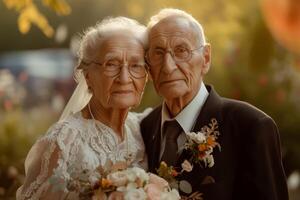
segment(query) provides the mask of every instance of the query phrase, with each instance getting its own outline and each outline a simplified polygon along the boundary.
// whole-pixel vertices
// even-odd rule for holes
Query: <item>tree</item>
[[[14,10],[19,14],[18,21],[18,27],[20,32],[24,34],[28,33],[30,29],[32,24],[37,26],[47,37],[52,37],[54,33],[54,31],[52,27],[48,22],[47,18],[40,12],[38,7],[34,1],[32,0],[3,0],[3,2],[6,6],[9,9]],[[66,15],[70,14],[71,10],[71,8],[68,3],[63,0],[43,0],[42,2],[44,6],[45,6],[51,9],[58,15]]]

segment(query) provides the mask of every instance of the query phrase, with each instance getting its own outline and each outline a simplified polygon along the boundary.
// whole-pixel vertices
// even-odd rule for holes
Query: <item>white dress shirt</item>
[[[176,120],[180,125],[183,130],[184,133],[190,132],[194,126],[197,118],[209,94],[203,82],[201,82],[201,85],[199,90],[197,94],[193,99],[176,117],[172,118],[170,117],[169,112],[165,103],[166,102],[163,103],[162,108],[161,139],[161,143],[160,160],[162,156],[165,148],[165,146],[166,138],[162,131],[163,125],[165,121],[169,121]],[[184,144],[186,141],[186,134],[181,133],[178,137],[177,141],[178,147],[178,151],[182,151],[183,146],[184,148]]]

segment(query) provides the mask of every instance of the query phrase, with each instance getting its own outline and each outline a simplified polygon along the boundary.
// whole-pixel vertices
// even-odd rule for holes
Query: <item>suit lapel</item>
[[[212,118],[216,119],[219,125],[219,131],[222,123],[222,101],[218,94],[214,90],[211,86],[206,86],[209,93],[209,95],[200,112],[198,116],[194,127],[192,130],[194,133],[200,131],[202,127],[206,126],[210,123]],[[183,172],[183,174],[178,178],[181,179],[186,180],[193,185],[193,191],[200,186],[206,176],[210,177],[211,176],[215,178],[215,174],[214,170],[217,168],[215,166],[211,168],[206,167],[203,168],[198,165],[194,165],[194,169],[191,173],[187,172]],[[181,168],[181,163],[186,159],[190,159],[190,154],[188,150],[184,150],[177,161],[176,166],[177,167]],[[217,166],[220,163],[218,158],[222,154],[218,151],[213,151],[213,155]],[[222,132],[220,132],[220,133],[222,137]]]
[[[220,126],[222,119],[221,110],[222,102],[220,97],[214,90],[212,86],[206,85],[207,91],[208,89],[209,94],[196,120],[195,126],[193,127],[192,132],[196,132],[201,131],[201,128],[208,125],[211,121],[211,119],[215,118]],[[178,168],[184,160],[189,158],[189,153],[185,150],[183,150],[183,151],[179,157],[177,163]]]
[[[222,101],[220,97],[214,90],[212,86],[206,85],[209,95],[200,112],[197,118],[195,125],[192,130],[193,132],[197,132],[201,130],[201,128],[210,123],[211,119],[215,118],[219,125],[219,130],[222,123],[221,110],[222,105]],[[153,128],[149,131],[153,132],[148,134],[152,135],[148,144],[148,152],[149,170],[155,173],[155,169],[159,166],[159,158],[161,143],[161,111],[162,107],[160,106],[154,110],[156,113],[152,116],[152,120],[151,124],[153,124]],[[176,166],[180,166],[184,159],[188,159],[189,153],[185,150],[183,150],[177,161]]]
[[[151,124],[153,124],[153,129],[150,131],[153,131],[152,134],[150,133],[152,136],[148,145],[149,153],[150,151],[150,157],[148,154],[149,162],[149,169],[151,172],[155,172],[155,170],[158,166],[161,143],[161,128],[160,130],[161,124],[161,106],[157,108],[158,110],[157,114],[154,116],[153,121],[155,121]]]

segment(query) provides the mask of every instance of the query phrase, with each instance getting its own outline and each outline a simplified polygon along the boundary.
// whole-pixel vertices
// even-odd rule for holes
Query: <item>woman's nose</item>
[[[124,84],[129,83],[133,80],[132,79],[131,75],[129,71],[129,68],[127,63],[123,64],[123,65],[120,70],[119,79],[120,83]]]

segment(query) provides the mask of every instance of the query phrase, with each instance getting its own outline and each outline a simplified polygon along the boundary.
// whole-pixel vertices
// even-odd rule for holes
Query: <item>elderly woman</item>
[[[79,65],[76,69],[76,73],[79,83],[65,110],[61,120],[53,125],[48,131],[48,133],[36,142],[30,151],[25,162],[26,177],[23,185],[17,190],[17,199],[64,199],[67,195],[66,182],[74,172],[81,172],[85,170],[93,170],[110,160],[113,162],[126,161],[132,165],[145,168],[147,164],[144,152],[144,144],[139,131],[139,122],[146,113],[138,114],[129,112],[130,108],[139,105],[147,78],[147,71],[144,59],[145,36],[146,28],[133,20],[123,17],[117,17],[104,20],[87,31],[83,37],[81,44]],[[59,178],[59,183],[54,181],[53,177]],[[77,199],[75,194],[71,199]],[[64,187],[57,190],[57,186]]]

